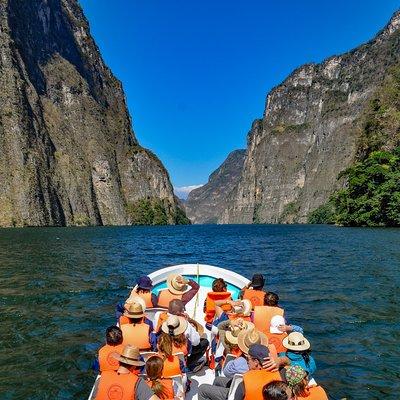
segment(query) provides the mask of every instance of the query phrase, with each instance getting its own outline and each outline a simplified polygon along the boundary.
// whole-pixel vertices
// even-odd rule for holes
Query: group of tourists
[[[280,306],[278,294],[264,290],[265,281],[262,275],[256,274],[245,288],[241,290],[237,299],[233,299],[223,278],[215,278],[204,302],[204,321],[196,321],[187,314],[185,307],[198,293],[200,286],[195,281],[172,273],[167,279],[167,287],[154,294],[152,280],[147,276],[140,277],[127,300],[117,305],[117,324],[106,329],[106,344],[99,349],[97,365],[100,375],[93,392],[92,399],[101,400],[147,400],[168,399],[183,400],[191,385],[190,377],[207,367],[214,370],[215,378],[212,384],[202,384],[197,387],[198,400],[227,400],[229,396],[235,400],[286,400],[293,399],[324,400],[328,398],[323,388],[316,383],[313,377],[316,370],[316,364],[311,354],[310,343],[304,335],[303,328],[286,322],[284,309]],[[146,313],[155,308],[162,309],[148,317]]]

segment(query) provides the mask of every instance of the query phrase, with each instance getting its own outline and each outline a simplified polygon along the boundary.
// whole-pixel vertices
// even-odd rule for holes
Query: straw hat
[[[243,353],[247,354],[249,350],[249,347],[255,344],[261,344],[267,346],[268,344],[268,339],[266,335],[260,332],[253,328],[254,329],[252,329],[248,331],[243,331],[239,333],[238,338],[238,345],[240,349]]]
[[[129,318],[141,318],[145,316],[143,308],[141,304],[137,303],[131,303],[133,304],[129,304],[129,306],[127,310],[126,309],[123,315]]]
[[[270,333],[276,333],[280,334],[283,333],[282,331],[277,328],[281,325],[285,325],[286,323],[284,317],[279,315],[276,315],[272,317],[270,323]]]
[[[297,332],[291,332],[287,337],[283,339],[282,343],[285,348],[291,350],[297,351],[301,351],[308,350],[310,347],[310,343],[301,333]]]
[[[254,329],[254,324],[250,322],[244,320],[240,318],[236,319],[238,320],[233,320],[227,331],[224,331],[225,335],[219,335],[221,336],[221,340],[224,347],[228,347],[228,344],[237,345],[238,343],[238,337],[240,333],[244,331],[248,331]]]
[[[234,306],[232,310],[233,313],[237,314],[241,314],[246,317],[251,315],[252,308],[252,304],[250,300],[246,299],[245,299],[240,302],[240,305]]]
[[[167,278],[167,286],[169,291],[174,294],[183,294],[187,289],[187,281],[184,277],[183,279],[183,283],[181,283],[177,282],[177,278],[180,277],[182,278],[182,276],[177,274],[170,274]]]
[[[132,294],[131,294],[129,298],[126,300],[125,304],[130,304],[137,303],[141,305],[144,313],[146,309],[146,304],[144,299],[136,294],[136,293]]]
[[[134,346],[130,345],[126,345],[123,349],[121,353],[121,355],[115,354],[117,355],[113,355],[114,358],[123,363],[136,366],[142,366],[146,363],[140,360],[140,353],[138,348]]]
[[[168,318],[162,325],[162,330],[164,333],[171,334],[175,336],[179,335],[182,333],[184,333],[188,325],[188,323],[186,319],[182,317],[174,315],[172,315],[168,317]]]

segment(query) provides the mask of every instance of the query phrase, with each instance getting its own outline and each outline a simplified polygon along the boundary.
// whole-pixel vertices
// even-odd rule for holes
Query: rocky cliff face
[[[379,88],[391,67],[397,65],[400,60],[400,13],[396,13],[386,27],[370,42],[340,56],[335,56],[320,64],[311,64],[305,65],[294,71],[287,79],[268,94],[263,118],[254,122],[248,137],[248,148],[243,170],[238,184],[234,189],[229,203],[218,222],[223,223],[278,223],[305,222],[308,214],[327,200],[332,191],[342,184],[337,178],[339,173],[354,162],[359,148],[359,138],[364,111],[368,105],[372,96]]]
[[[103,225],[130,224],[129,210],[141,199],[159,199],[165,207],[169,223],[173,223],[177,206],[167,172],[159,160],[150,152],[140,147],[133,133],[121,85],[104,63],[90,34],[88,24],[76,0],[0,0],[0,201],[0,226],[24,226],[90,224]]]
[[[245,150],[237,150],[230,153],[222,165],[210,175],[208,183],[201,187],[190,192],[187,200],[185,204],[186,214],[193,223],[216,223],[221,214],[227,206],[229,201],[231,192],[238,182],[242,171],[246,152]]]

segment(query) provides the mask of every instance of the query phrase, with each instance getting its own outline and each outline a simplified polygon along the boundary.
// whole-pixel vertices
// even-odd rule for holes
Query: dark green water
[[[114,304],[127,294],[126,286],[132,284],[138,275],[166,266],[180,263],[199,262],[228,268],[250,277],[255,272],[263,272],[267,277],[267,288],[279,293],[290,321],[304,327],[306,335],[311,341],[318,368],[315,376],[334,399],[345,397],[352,399],[396,399],[400,397],[399,349],[400,335],[399,299],[400,230],[382,229],[354,229],[318,226],[202,226],[135,228],[65,228],[0,230],[0,309],[1,313],[0,340],[0,399],[86,399],[95,378],[90,369],[92,358],[102,341],[105,328],[114,322]]]

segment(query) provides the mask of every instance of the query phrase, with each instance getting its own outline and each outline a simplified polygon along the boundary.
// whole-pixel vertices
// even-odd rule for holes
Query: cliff
[[[175,223],[178,208],[167,172],[156,156],[139,145],[133,132],[121,84],[106,66],[90,34],[88,23],[76,0],[0,0],[0,170],[0,226],[85,225],[113,225],[141,223],[132,216],[139,202],[161,205],[167,223]]]
[[[190,192],[187,200],[185,203],[185,207],[187,215],[192,222],[197,224],[208,223],[216,223],[219,217],[227,206],[230,197],[230,193],[237,184],[242,171],[245,158],[246,150],[235,150],[229,154],[227,158],[221,166],[210,175],[207,184]]]
[[[232,192],[227,206],[217,222],[223,223],[281,223],[306,222],[310,212],[326,202],[332,192],[343,185],[343,180],[337,179],[339,173],[354,163],[362,150],[362,134],[365,114],[373,98],[394,66],[399,65],[400,49],[400,14],[398,11],[383,30],[371,41],[345,54],[332,57],[320,64],[307,64],[294,71],[287,79],[268,94],[263,118],[255,121],[248,135],[247,154],[239,181]]]

